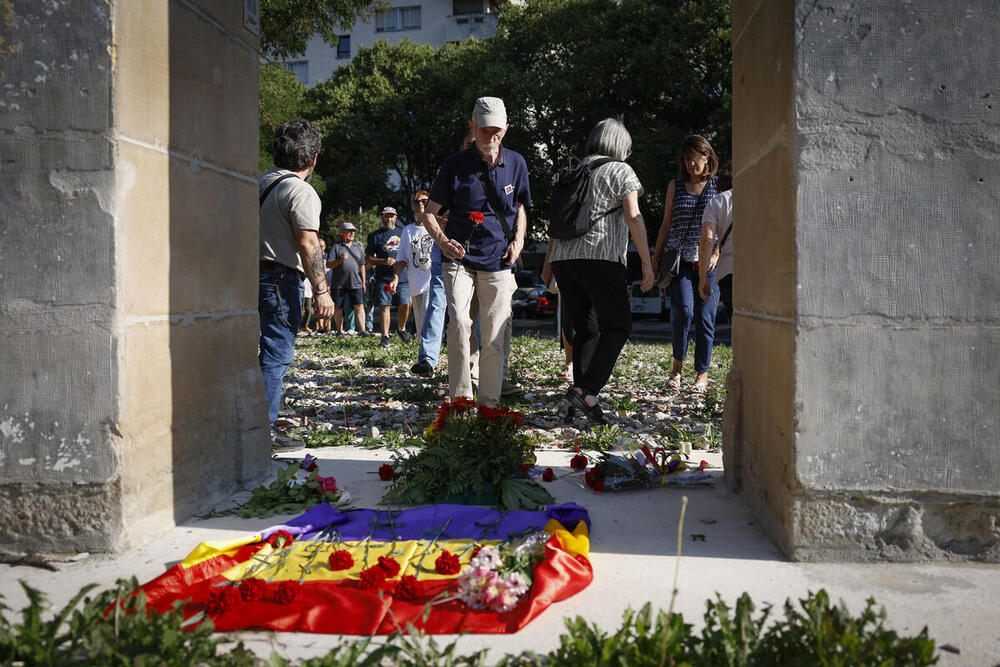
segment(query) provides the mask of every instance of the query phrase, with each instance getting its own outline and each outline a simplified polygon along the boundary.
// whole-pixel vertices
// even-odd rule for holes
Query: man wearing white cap
[[[365,331],[364,293],[366,282],[365,255],[361,245],[355,241],[357,228],[351,222],[343,222],[340,226],[341,239],[332,244],[328,254],[327,267],[332,270],[330,284],[331,293],[335,306],[334,323],[338,333],[343,333],[344,315],[343,304],[349,303],[354,312],[360,333]]]
[[[482,344],[479,365],[479,403],[495,405],[500,397],[504,366],[504,330],[511,313],[512,269],[523,247],[526,224],[525,208],[531,201],[527,167],[522,155],[502,146],[502,140],[509,126],[503,101],[495,97],[481,97],[476,101],[469,126],[475,144],[447,158],[435,179],[424,214],[425,228],[440,248],[450,322],[448,332],[449,386],[451,398],[473,397],[470,363],[471,303],[474,294],[478,298]],[[442,206],[449,209],[449,225],[442,231],[436,216]]]
[[[380,307],[381,343],[382,347],[389,347],[390,313],[394,294],[398,297],[397,322],[399,335],[404,343],[410,340],[405,326],[409,315],[409,286],[405,270],[397,280],[393,269],[401,240],[400,230],[396,228],[397,213],[395,207],[387,206],[382,209],[380,214],[382,226],[368,236],[365,257],[366,264],[374,267],[375,285],[375,303]]]

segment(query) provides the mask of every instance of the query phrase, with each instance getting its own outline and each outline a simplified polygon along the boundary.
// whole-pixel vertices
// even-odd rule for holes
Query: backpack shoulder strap
[[[260,195],[259,200],[259,207],[261,208],[274,188],[282,181],[291,178],[296,178],[297,174],[292,173],[288,174],[284,174],[270,183]]]

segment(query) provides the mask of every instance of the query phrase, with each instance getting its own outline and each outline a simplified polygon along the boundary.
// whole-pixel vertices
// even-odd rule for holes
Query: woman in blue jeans
[[[669,184],[665,200],[663,221],[658,235],[652,260],[654,267],[658,272],[660,261],[671,261],[675,254],[680,254],[680,274],[670,282],[673,364],[667,387],[680,388],[683,362],[687,353],[689,331],[693,322],[695,326],[695,390],[702,392],[707,388],[709,368],[714,337],[715,316],[719,301],[718,287],[714,285],[714,270],[706,278],[713,283],[711,300],[705,302],[699,296],[698,252],[704,206],[717,194],[715,177],[719,166],[718,158],[708,141],[700,135],[689,135],[683,142],[679,152],[680,175]]]

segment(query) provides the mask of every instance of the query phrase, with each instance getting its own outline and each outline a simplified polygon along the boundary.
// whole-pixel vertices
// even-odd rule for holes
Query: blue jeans
[[[432,367],[436,367],[439,359],[447,305],[440,259],[434,258],[431,268],[431,277],[423,325],[420,334],[420,347],[418,355],[418,361],[425,361]]]
[[[681,262],[681,275],[670,282],[670,289],[673,359],[683,361],[686,357],[690,329],[693,321],[695,325],[695,369],[697,373],[707,372],[709,368],[714,338],[715,318],[719,303],[719,289],[715,282],[715,270],[706,277],[712,284],[712,298],[707,302],[703,301],[698,292],[699,275],[694,263]]]
[[[290,268],[269,264],[260,268],[259,281],[259,299],[258,303],[260,323],[259,360],[264,382],[265,393],[269,407],[269,420],[272,425],[278,417],[284,377],[293,360],[295,336],[301,321],[302,311],[302,283],[298,272]]]

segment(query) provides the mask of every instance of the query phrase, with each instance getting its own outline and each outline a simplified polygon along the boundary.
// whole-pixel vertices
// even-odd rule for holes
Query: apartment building
[[[390,7],[377,11],[371,21],[357,23],[352,30],[341,35],[337,44],[331,46],[316,35],[309,41],[305,52],[301,57],[285,60],[285,67],[294,73],[299,81],[309,86],[313,86],[326,80],[342,65],[348,62],[361,46],[372,46],[378,39],[395,43],[407,38],[413,42],[439,46],[448,42],[456,42],[471,38],[488,39],[497,32],[496,8],[505,0],[392,0]]]

